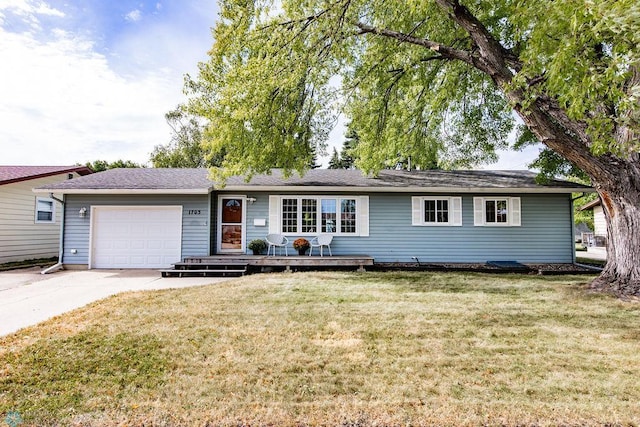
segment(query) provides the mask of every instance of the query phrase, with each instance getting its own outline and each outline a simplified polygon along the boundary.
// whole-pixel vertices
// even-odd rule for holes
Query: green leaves
[[[196,79],[187,78],[186,87],[190,111],[204,117],[208,123],[203,139],[210,153],[226,153],[222,165],[225,175],[266,172],[273,167],[283,167],[286,172],[306,170],[315,152],[322,152],[337,114],[344,113],[361,139],[355,152],[356,165],[373,173],[396,159],[409,157],[422,167],[469,167],[495,159],[497,148],[506,148],[514,117],[504,95],[518,91],[517,106],[524,114],[540,99],[548,100],[573,122],[573,132],[584,127],[585,135],[573,135],[596,154],[637,152],[640,121],[638,65],[640,61],[640,8],[634,0],[568,0],[478,1],[461,5],[487,29],[483,37],[493,38],[502,46],[497,59],[450,15],[454,10],[439,7],[445,1],[321,0],[290,1],[221,0],[221,18],[214,29],[215,42]],[[486,70],[489,61],[495,68],[504,63],[500,78]],[[630,135],[624,142],[617,136],[622,129]]]
[[[592,141],[591,150],[598,155],[610,152],[621,156],[631,147],[622,147],[619,140],[615,140],[615,129],[619,127],[631,127],[634,132],[638,132],[640,127],[628,119],[628,115],[638,115],[638,98],[633,96],[629,86],[630,79],[637,71],[640,55],[638,35],[640,28],[640,6],[634,1],[558,1],[520,2],[512,21],[518,26],[518,42],[524,46],[521,55],[523,67],[518,78],[520,85],[533,97],[545,95],[556,99],[570,118],[585,123]],[[536,85],[526,85],[539,77]]]

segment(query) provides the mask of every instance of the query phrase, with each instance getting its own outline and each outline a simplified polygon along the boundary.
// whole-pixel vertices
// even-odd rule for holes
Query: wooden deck
[[[301,256],[297,255],[287,256],[243,255],[215,255],[202,257],[189,257],[174,265],[174,270],[162,270],[163,277],[169,276],[198,275],[241,275],[246,273],[284,270],[288,271],[310,269],[355,268],[359,271],[365,271],[367,266],[373,266],[374,258],[364,255],[334,256]]]

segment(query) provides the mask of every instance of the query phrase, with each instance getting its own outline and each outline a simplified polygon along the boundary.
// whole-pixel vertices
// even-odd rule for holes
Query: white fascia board
[[[446,193],[450,194],[455,193],[503,193],[507,194],[512,193],[533,193],[537,194],[564,193],[573,193],[594,192],[596,189],[588,188],[485,188],[461,187],[351,187],[296,186],[228,186],[222,189],[213,190],[217,192],[265,192],[276,193],[285,192],[289,193],[296,192],[318,192],[361,193]]]
[[[210,189],[33,189],[33,192],[38,193],[73,194],[81,194],[85,195],[102,194],[134,195],[142,195],[146,194],[161,195],[167,194],[186,195],[206,195],[210,193]]]

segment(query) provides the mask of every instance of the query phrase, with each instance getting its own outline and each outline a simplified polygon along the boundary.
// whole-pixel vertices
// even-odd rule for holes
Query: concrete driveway
[[[81,270],[60,271],[45,275],[40,274],[40,268],[6,271],[0,273],[0,336],[14,332],[22,328],[33,325],[53,317],[83,306],[92,302],[121,292],[178,288],[219,283],[230,278],[193,277],[177,278],[161,278],[160,272],[152,270]]]

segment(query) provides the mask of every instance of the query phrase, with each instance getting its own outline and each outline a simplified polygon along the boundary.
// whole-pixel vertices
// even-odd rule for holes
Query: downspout
[[[64,233],[65,217],[66,213],[65,208],[66,204],[64,198],[65,200],[65,195],[63,194],[63,200],[56,198],[51,192],[50,198],[57,201],[57,202],[61,203],[62,208],[60,229],[59,246],[59,251],[58,262],[54,265],[45,269],[41,273],[42,275],[62,269],[63,265],[64,241]]]

